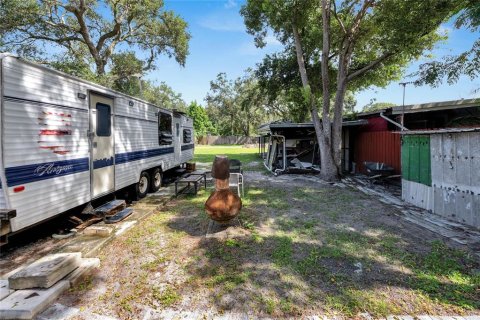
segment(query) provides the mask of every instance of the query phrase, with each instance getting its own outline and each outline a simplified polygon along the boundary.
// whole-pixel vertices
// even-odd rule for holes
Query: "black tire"
[[[162,185],[162,173],[160,169],[161,168],[156,168],[152,170],[150,182],[150,192],[157,192],[160,188]]]
[[[136,185],[136,190],[137,196],[139,199],[144,198],[147,194],[149,190],[150,180],[150,175],[146,172],[142,172],[139,179],[138,183]]]

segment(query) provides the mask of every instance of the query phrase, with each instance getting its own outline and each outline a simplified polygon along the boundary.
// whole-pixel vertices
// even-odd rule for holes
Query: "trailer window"
[[[96,135],[102,137],[107,137],[111,135],[111,109],[109,105],[101,103],[97,103],[96,106],[97,112]]]
[[[191,143],[192,140],[191,131],[190,129],[184,129],[183,132],[183,143]]]
[[[159,145],[168,145],[172,144],[173,141],[172,136],[172,116],[168,114],[160,112],[159,111],[158,126],[158,131]]]

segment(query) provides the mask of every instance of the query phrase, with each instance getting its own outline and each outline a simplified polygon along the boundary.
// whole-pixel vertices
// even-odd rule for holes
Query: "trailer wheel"
[[[160,168],[154,168],[151,175],[150,188],[150,192],[155,192],[159,190],[162,184],[162,174]]]
[[[147,194],[149,189],[150,181],[150,177],[148,173],[146,172],[142,172],[140,176],[139,182],[136,185],[136,191],[138,198],[144,198]]]

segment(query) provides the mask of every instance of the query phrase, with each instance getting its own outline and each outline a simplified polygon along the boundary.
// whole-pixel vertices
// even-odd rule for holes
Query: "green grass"
[[[175,289],[169,286],[165,290],[161,291],[157,288],[153,288],[153,297],[165,307],[171,306],[172,305],[181,300],[181,296],[179,295]]]
[[[197,145],[195,148],[195,152],[193,161],[205,163],[212,163],[216,155],[226,155],[230,159],[237,159],[241,161],[243,165],[253,161],[258,161],[262,160],[257,156],[258,148],[244,148],[240,145],[224,145],[216,146]]]

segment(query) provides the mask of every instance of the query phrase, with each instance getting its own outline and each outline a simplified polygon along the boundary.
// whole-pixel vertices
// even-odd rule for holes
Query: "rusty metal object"
[[[215,182],[215,190],[218,190],[229,189],[229,179],[222,180],[220,179],[216,179]]]
[[[236,217],[242,208],[242,203],[240,197],[229,189],[229,162],[227,156],[216,156],[216,157],[213,163],[212,171],[212,175],[215,179],[215,190],[206,201],[205,205],[205,209],[210,218],[215,221],[224,222],[228,221]]]
[[[223,222],[228,221],[236,217],[240,211],[242,207],[241,199],[235,193],[228,189],[224,189],[222,190],[217,190],[212,193],[205,204],[206,211],[210,218],[216,221]]]
[[[213,178],[218,179],[224,180],[229,178],[230,177],[230,173],[229,171],[230,167],[229,163],[228,158],[227,156],[221,156],[217,155],[214,160],[211,173]]]

